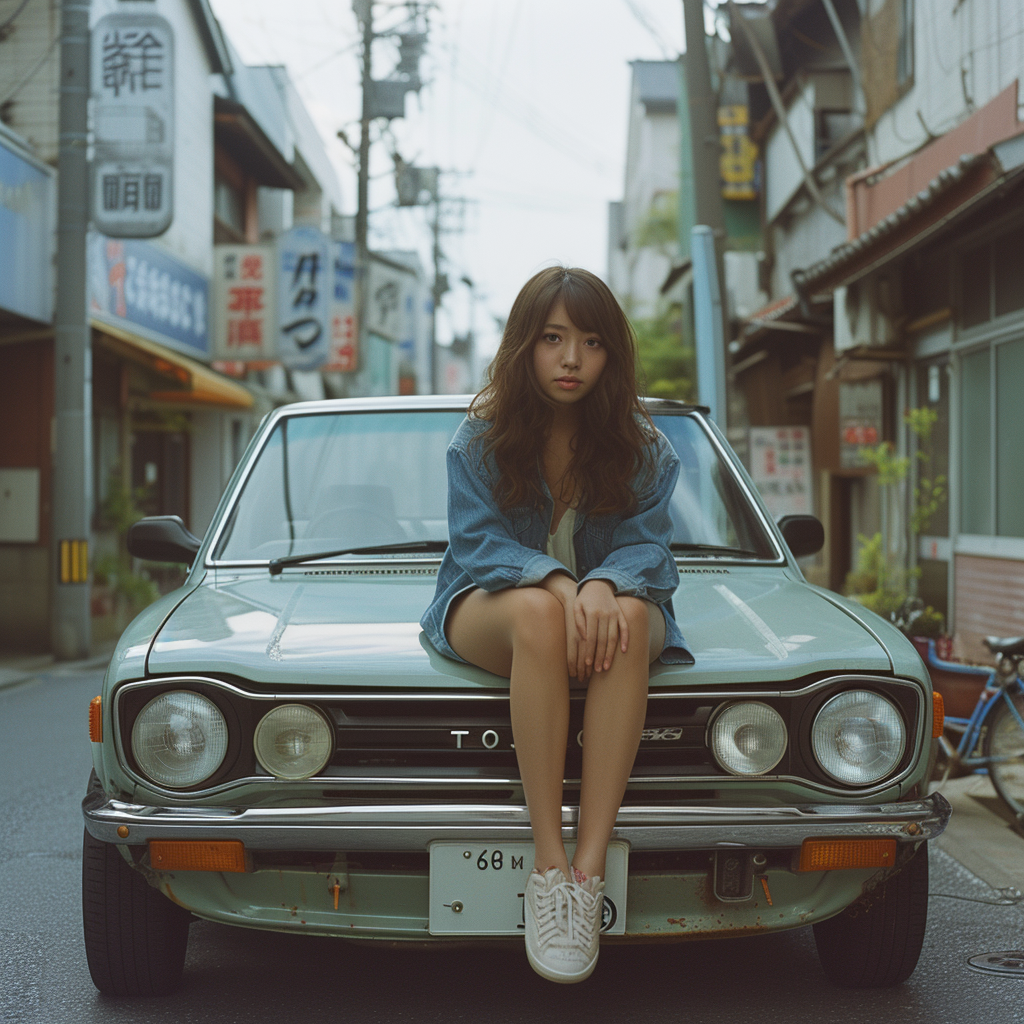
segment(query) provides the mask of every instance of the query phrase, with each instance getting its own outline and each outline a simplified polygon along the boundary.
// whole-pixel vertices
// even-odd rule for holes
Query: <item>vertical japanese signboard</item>
[[[246,362],[259,362],[276,359],[275,261],[273,246],[245,245],[219,245],[214,247],[214,271],[212,304],[213,354],[216,359]]]
[[[737,200],[752,200],[757,198],[760,189],[757,145],[749,138],[749,115],[747,106],[743,105],[719,106],[718,113],[721,149],[720,163],[721,193],[723,198]]]
[[[332,246],[333,254],[333,297],[331,307],[331,325],[330,352],[323,370],[339,372],[356,372],[359,363],[358,336],[356,325],[354,303],[355,261],[355,245],[350,242],[333,242]]]
[[[786,427],[762,427],[750,429],[750,474],[769,510],[776,520],[783,515],[796,514],[812,514],[811,463],[810,431],[805,427],[790,426]]]
[[[287,368],[301,370],[317,369],[327,361],[330,346],[331,306],[334,288],[334,280],[330,239],[316,228],[299,226],[292,229],[280,236],[278,243],[277,335],[279,360]]]
[[[173,98],[174,92],[173,33],[168,21],[156,14],[116,13],[101,18],[92,32],[91,85],[94,98],[94,155],[92,187],[92,219],[97,229],[108,237],[145,238],[161,235],[170,225],[173,217]]]
[[[371,256],[368,269],[366,330],[394,342],[401,342],[405,321],[403,297],[409,273],[407,269]]]

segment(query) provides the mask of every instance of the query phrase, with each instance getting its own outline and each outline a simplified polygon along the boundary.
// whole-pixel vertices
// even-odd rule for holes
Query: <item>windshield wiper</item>
[[[673,552],[703,553],[742,557],[761,558],[764,556],[759,552],[737,547],[733,547],[695,543],[671,543],[669,549]]]
[[[311,553],[291,555],[269,560],[268,569],[271,575],[279,575],[284,567],[314,561],[351,554],[372,554],[382,552],[412,552],[416,551],[443,552],[448,548],[448,541],[409,541],[387,544],[353,547]]]

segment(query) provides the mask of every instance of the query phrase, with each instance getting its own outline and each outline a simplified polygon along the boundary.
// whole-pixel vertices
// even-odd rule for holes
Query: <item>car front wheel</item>
[[[185,962],[190,914],[147,883],[143,877],[126,863],[116,846],[95,839],[85,831],[83,854],[83,921],[87,961],[94,984],[103,994],[115,996],[144,996],[169,994],[180,982]]]
[[[909,978],[917,964],[923,943],[927,914],[928,884],[928,848],[923,842],[901,869],[838,915],[813,926],[819,960],[826,975],[835,985],[852,988],[879,988],[898,984]]]

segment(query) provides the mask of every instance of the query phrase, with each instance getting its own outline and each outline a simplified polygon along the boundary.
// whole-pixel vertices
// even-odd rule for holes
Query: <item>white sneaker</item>
[[[603,902],[604,883],[598,878],[590,878],[582,885],[568,881],[560,869],[552,868],[543,874],[534,870],[528,878],[525,894],[525,915],[526,949],[529,962],[536,972],[549,980],[561,983],[572,983],[584,980],[592,973],[597,961]]]

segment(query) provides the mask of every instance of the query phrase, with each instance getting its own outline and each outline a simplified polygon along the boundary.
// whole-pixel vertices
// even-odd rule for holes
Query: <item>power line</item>
[[[664,43],[663,33],[651,22],[648,15],[635,0],[624,0],[624,2],[636,19],[656,41],[665,60],[676,60],[679,52],[673,52]]]
[[[13,14],[9,16],[7,20],[0,24],[0,42],[2,42],[4,33],[17,18],[28,4],[29,0],[21,0],[21,2]]]

